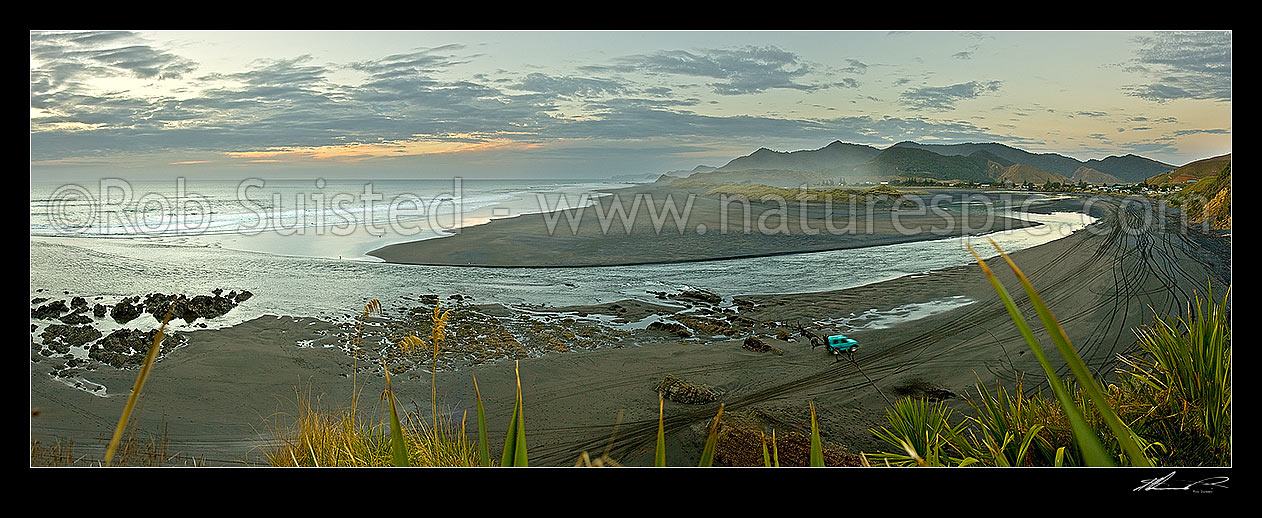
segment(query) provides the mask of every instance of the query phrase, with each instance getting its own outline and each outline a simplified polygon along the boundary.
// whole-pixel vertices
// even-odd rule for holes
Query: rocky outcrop
[[[153,293],[146,296],[143,306],[144,311],[160,321],[164,319],[169,311],[173,319],[184,319],[188,324],[199,318],[209,319],[224,315],[239,304],[235,300],[249,299],[246,291],[235,295],[236,299],[222,296],[222,290],[215,290],[219,292],[213,296],[199,295],[188,299],[185,295]]]
[[[769,345],[764,342],[759,338],[755,336],[748,336],[743,342],[743,348],[757,352],[771,352],[777,355],[782,355],[783,351]]]
[[[139,296],[126,298],[114,305],[110,313],[111,318],[120,324],[125,324],[138,317],[142,314],[144,307],[138,304]]]
[[[60,317],[59,320],[64,323],[70,325],[86,324],[93,322],[93,319],[86,315],[86,306],[68,315]]]
[[[76,326],[57,324],[51,324],[44,329],[40,336],[45,346],[57,353],[64,354],[68,353],[71,346],[83,346],[102,337],[102,333],[91,326]]]
[[[672,375],[667,375],[663,381],[658,385],[657,390],[665,399],[682,404],[699,404],[717,401],[721,394],[710,387],[686,382]]]
[[[661,331],[683,338],[687,338],[692,337],[692,333],[684,326],[678,323],[657,321],[650,323],[647,327],[647,329]]]
[[[58,318],[61,314],[70,311],[64,300],[58,300],[41,306],[31,312],[32,318],[46,320]]]
[[[129,329],[119,329],[106,336],[89,349],[89,358],[112,366],[116,368],[125,368],[137,366],[143,363],[157,334],[157,330],[144,331]],[[186,338],[178,334],[169,334],[162,340],[159,357],[163,357],[171,350],[186,342]]]
[[[685,290],[678,294],[667,295],[669,298],[682,301],[686,301],[701,302],[711,304],[718,304],[722,302],[722,297],[710,292],[703,290]]]

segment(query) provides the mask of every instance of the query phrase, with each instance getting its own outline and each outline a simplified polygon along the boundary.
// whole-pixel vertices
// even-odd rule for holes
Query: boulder
[[[54,302],[43,305],[32,311],[32,318],[48,320],[58,318],[61,314],[69,311],[65,301],[59,300]]]
[[[113,306],[110,315],[115,321],[121,324],[127,323],[141,315],[143,307],[139,305],[134,305],[128,301],[131,299],[125,299]]]
[[[116,368],[124,368],[137,366],[143,363],[156,336],[157,330],[144,331],[129,329],[118,329],[97,342],[89,351],[89,358],[112,366]],[[163,339],[159,353],[159,358],[163,357],[172,349],[184,343],[187,339],[178,334],[170,334]]]
[[[757,352],[772,352],[778,355],[782,355],[783,351],[768,345],[759,338],[751,335],[744,340],[743,347],[746,349]]]
[[[692,334],[687,327],[677,323],[657,321],[650,323],[647,327],[647,329],[652,330],[662,331],[684,338],[692,337]]]
[[[657,390],[664,398],[674,402],[685,404],[699,404],[712,402],[718,400],[720,393],[707,386],[688,383],[672,375],[667,375],[663,381],[658,385]]]
[[[57,324],[50,324],[40,334],[44,344],[56,352],[63,354],[68,353],[71,346],[83,346],[102,337],[102,332],[90,326],[76,326]]]
[[[86,311],[80,310],[59,318],[60,321],[66,324],[73,325],[92,323],[94,320],[86,315]],[[82,309],[86,310],[86,306]]]

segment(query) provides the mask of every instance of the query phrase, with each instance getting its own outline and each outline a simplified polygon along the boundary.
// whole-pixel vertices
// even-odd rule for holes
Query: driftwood
[[[798,330],[798,334],[808,339],[813,349],[824,345],[824,340],[823,338],[808,330],[803,326],[799,322],[795,321],[795,326]]]

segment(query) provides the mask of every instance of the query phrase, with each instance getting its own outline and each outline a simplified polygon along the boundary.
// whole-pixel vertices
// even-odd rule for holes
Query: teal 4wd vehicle
[[[856,340],[847,337],[843,335],[833,335],[827,337],[827,348],[830,353],[839,356],[843,353],[848,353],[853,358],[854,352],[858,349],[858,344]]]

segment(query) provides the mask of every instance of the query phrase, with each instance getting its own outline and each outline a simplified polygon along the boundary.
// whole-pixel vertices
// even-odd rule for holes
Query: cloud
[[[1123,88],[1127,94],[1160,103],[1182,99],[1199,99],[1223,101],[1231,101],[1231,76],[1232,36],[1230,32],[1163,32],[1151,37],[1138,38],[1139,49],[1133,62],[1127,69],[1150,77],[1154,81],[1147,84],[1129,85]]]
[[[841,69],[842,72],[857,74],[865,74],[868,68],[868,65],[858,60],[846,58],[847,66]]]
[[[967,51],[959,51],[951,56],[956,59],[967,60],[971,59],[973,52]]]
[[[1088,117],[1097,118],[1108,116],[1108,112],[1097,111],[1079,111],[1075,114]]]
[[[759,47],[748,46],[732,49],[714,49],[702,50],[695,53],[681,50],[661,51],[652,54],[628,56],[618,59],[612,69],[627,72],[637,71],[710,78],[721,80],[710,84],[714,92],[724,95],[735,95],[757,93],[778,88],[811,91],[825,88],[826,85],[800,83],[799,79],[814,70],[813,66],[800,61],[797,55],[774,46]],[[866,69],[866,65],[853,60],[849,68]],[[589,67],[595,70],[602,67]]]
[[[41,93],[76,84],[90,77],[134,77],[144,79],[178,79],[196,70],[197,64],[191,60],[150,46],[134,33],[121,31],[105,32],[31,32],[30,39],[31,79],[33,92]]]
[[[626,92],[627,88],[616,81],[605,79],[597,79],[567,76],[555,77],[540,73],[530,73],[514,87],[520,90],[551,94],[566,97],[591,97],[595,96],[621,94]],[[668,89],[653,90],[662,94],[670,91]]]
[[[904,92],[901,97],[906,105],[914,109],[942,111],[953,109],[958,101],[976,98],[986,93],[999,91],[1002,81],[987,81],[983,82],[971,81],[971,82],[939,87],[923,87]]]
[[[1176,130],[1173,135],[1180,136],[1195,134],[1229,134],[1231,130],[1225,129],[1187,129],[1183,130]]]

